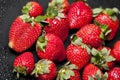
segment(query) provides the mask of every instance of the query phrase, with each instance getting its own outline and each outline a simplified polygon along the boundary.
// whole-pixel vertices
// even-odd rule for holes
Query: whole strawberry
[[[79,71],[77,70],[78,68],[76,65],[72,64],[70,64],[69,62],[65,64],[58,72],[58,74],[56,80],[81,80]]]
[[[108,70],[112,69],[115,65],[115,59],[112,55],[111,53],[111,49],[108,47],[101,47],[97,49],[95,49],[93,48],[91,52],[92,54],[91,63],[92,63],[98,67],[103,70],[104,68],[104,70]]]
[[[30,75],[34,68],[34,58],[32,53],[30,52],[24,52],[24,53],[16,57],[13,64],[14,68],[14,72],[17,72],[17,76],[19,79],[19,73],[25,75],[23,76]]]
[[[91,22],[92,18],[92,9],[87,5],[86,4],[86,3],[81,1],[77,1],[77,2],[72,3],[69,9],[68,13],[68,17],[69,21],[70,29],[78,29],[82,27]]]
[[[35,65],[35,67],[32,73],[32,76],[34,73],[35,77],[37,77],[37,80],[54,80],[56,76],[57,73],[57,69],[55,64],[51,61],[47,59],[41,59],[43,60],[39,60]]]
[[[29,17],[30,16],[24,15],[20,15],[22,16],[19,16],[15,19],[10,28],[9,35],[9,47],[16,51],[17,52],[22,52],[26,50],[32,46],[35,41],[36,41],[38,37],[41,33],[41,25],[38,23],[34,22],[34,19]]]
[[[102,71],[97,67],[96,66],[92,64],[88,64],[84,69],[82,75],[82,80],[106,80],[107,78],[107,73],[106,73],[103,75]]]
[[[116,61],[120,62],[120,40],[119,40],[115,42],[112,50],[112,54],[113,56],[116,60]]]
[[[69,31],[69,23],[66,13],[63,11],[67,11],[65,10],[66,6],[65,8],[65,2],[66,4],[67,0],[52,0],[49,4],[49,5],[47,9],[46,14],[42,17],[44,17],[44,21],[41,22],[43,23],[47,23],[50,25],[46,25],[45,24],[44,29],[46,33],[50,33],[56,35],[62,39],[62,41],[65,41],[67,39]],[[37,17],[40,18],[40,16]],[[42,21],[37,21],[40,22]]]
[[[107,80],[120,80],[120,68],[118,67],[114,67],[113,69],[108,72],[108,76]]]
[[[66,52],[67,57],[68,61],[69,61],[74,64],[77,65],[79,70],[80,70],[89,62],[90,58],[90,51],[88,46],[87,48],[87,45],[80,43],[79,38],[78,38],[75,36],[74,36],[72,41],[70,45],[67,47]]]
[[[34,1],[31,1],[29,2],[23,7],[22,12],[23,14],[27,14],[31,16],[31,17],[35,17],[41,15],[43,11],[42,7],[39,3]]]
[[[63,43],[61,39],[57,36],[52,34],[45,34],[43,37],[43,35],[38,38],[36,46],[36,50],[39,58],[49,59],[55,62],[60,62],[64,60],[66,56],[65,52],[65,48]]]
[[[102,31],[101,31],[100,27],[95,25],[96,24],[89,24],[87,25],[86,25],[79,30],[76,34],[78,37],[82,39],[82,42],[86,44],[91,46],[92,47],[97,48],[101,46],[103,41],[104,36]]]
[[[93,12],[95,15],[94,22],[101,27],[104,27],[104,29],[101,29],[107,32],[105,40],[112,40],[116,34],[118,30],[119,25],[119,21],[116,15],[118,12],[119,12],[117,8],[111,8],[113,9],[107,8],[106,9],[100,8],[96,8],[92,10],[94,11]]]

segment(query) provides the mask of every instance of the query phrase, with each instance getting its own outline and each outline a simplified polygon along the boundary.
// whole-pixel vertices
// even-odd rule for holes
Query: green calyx
[[[65,5],[63,5],[64,0],[52,0],[49,4],[47,9],[46,16],[52,19],[52,18],[56,18],[60,19],[61,18],[65,18],[65,14],[64,16],[63,11]]]
[[[93,17],[95,17],[99,15],[100,13],[104,13],[109,15],[112,19],[114,21],[117,19],[116,14],[120,13],[120,12],[117,8],[113,7],[115,8],[108,8],[104,9],[101,7],[97,8],[94,8],[93,11]]]
[[[92,52],[91,51],[91,47],[90,46],[83,43],[81,38],[74,34],[71,36],[71,43],[75,45],[78,45],[87,50],[88,53]]]
[[[83,44],[82,41],[83,40],[76,35],[74,33],[71,37],[71,43],[75,45],[79,45]]]
[[[23,74],[25,77],[27,74],[27,73],[26,69],[27,71],[26,67],[21,66],[17,66],[16,68],[15,66],[13,72],[16,72],[17,74],[17,78],[19,78],[19,74]]]
[[[69,62],[67,63],[63,66],[64,67],[60,69],[57,76],[56,80],[69,80],[71,76],[75,76],[73,69],[74,70],[79,68],[75,65],[73,64],[69,64],[71,63]]]
[[[105,24],[101,24],[99,23],[95,20],[94,19],[94,23],[100,27],[101,28],[101,32],[100,37],[101,39],[106,40],[108,39],[109,35],[110,34],[112,30],[107,27],[109,26]]]
[[[29,15],[23,14],[25,15],[21,15],[20,17],[23,21],[31,24],[31,26],[34,26],[35,20],[34,22],[34,17],[30,17]]]
[[[20,17],[23,21],[31,24],[31,27],[32,25],[33,27],[35,22],[40,23],[41,23],[41,26],[49,25],[49,23],[44,20],[48,17],[44,15],[35,17],[30,17],[29,15],[25,14],[22,15]]]
[[[51,63],[52,62],[46,59],[41,59],[43,60],[39,60],[35,65],[35,67],[32,73],[32,76],[34,73],[36,77],[37,77],[42,74],[45,74],[50,73],[49,67]]]
[[[30,2],[28,3],[24,6],[23,5],[22,12],[24,14],[29,14],[29,12],[32,8],[32,4]]]
[[[44,20],[48,17],[45,15],[41,15],[43,16],[37,16],[34,20],[35,22],[40,23],[41,23],[42,26],[48,26],[50,24],[46,21]]]
[[[89,75],[88,80],[107,80],[108,76],[107,72],[106,74],[106,71],[104,75],[101,74],[100,70],[97,71],[95,76],[90,76]]]
[[[40,51],[45,51],[45,48],[48,42],[48,40],[46,39],[44,34],[42,34],[38,39],[37,41],[36,48],[42,50]]]
[[[91,53],[92,53],[91,63],[92,63],[97,66],[101,69],[109,70],[108,65],[107,66],[106,62],[110,62],[115,61],[115,58],[114,57],[110,55],[110,50],[108,50],[105,48],[104,48],[101,50],[100,51],[94,48],[93,48]]]

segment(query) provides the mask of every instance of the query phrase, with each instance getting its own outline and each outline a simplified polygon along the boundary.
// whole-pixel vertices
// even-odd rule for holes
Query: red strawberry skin
[[[84,68],[82,76],[82,80],[89,80],[88,77],[91,76],[95,76],[98,70],[100,70],[101,74],[103,74],[101,70],[99,68],[92,64],[89,64]]]
[[[113,69],[108,72],[108,79],[106,80],[120,80],[120,68],[116,67],[113,68]]]
[[[9,33],[9,47],[16,51],[17,52],[22,52],[31,47],[41,33],[41,26],[37,23],[34,24],[34,26],[30,26],[32,25],[29,23],[24,22],[20,17],[17,17],[11,26]]]
[[[31,74],[31,73],[34,68],[34,58],[31,52],[24,52],[24,53],[16,57],[13,64],[14,68],[17,67],[21,66],[19,67],[25,67],[26,68],[26,72],[27,74]]]
[[[99,14],[94,20],[98,22],[100,24],[104,24],[108,26],[109,27],[107,28],[112,30],[109,35],[108,40],[112,40],[115,36],[119,26],[119,22],[118,17],[116,20],[112,20],[112,18],[107,14]]]
[[[54,80],[56,76],[57,72],[57,70],[56,65],[52,62],[49,67],[50,72],[46,74],[40,74],[37,80]]]
[[[73,70],[75,75],[76,76],[71,76],[69,80],[81,80],[80,76],[81,78],[79,71],[75,70]]]
[[[45,37],[46,40],[47,38],[48,42],[45,48],[45,51],[43,51],[38,48],[37,49],[37,53],[39,57],[40,58],[49,59],[55,62],[59,62],[64,60],[66,56],[65,52],[65,48],[63,43],[61,39],[58,37],[52,34],[46,34]]]
[[[49,26],[47,26],[43,29],[47,32],[45,33],[51,33],[55,35],[56,35],[62,39],[62,41],[65,41],[67,39],[69,31],[69,26],[68,19],[66,18],[62,18],[59,20],[55,18],[51,19],[47,19],[47,21],[49,24]]]
[[[102,39],[100,37],[101,31],[100,27],[97,26],[93,24],[90,24],[86,25],[77,32],[76,35],[82,39],[82,42],[86,44],[91,46],[92,47],[96,48],[100,47],[102,43]]]
[[[120,40],[119,40],[117,41],[116,41],[114,45],[112,50],[112,54],[116,60],[116,61],[120,62]]]
[[[67,48],[66,52],[68,61],[69,61],[74,64],[77,65],[79,70],[81,69],[89,62],[90,56],[87,51],[88,50],[84,49],[80,46],[75,45],[71,44],[67,47]]]
[[[81,1],[82,2],[77,1],[79,2],[74,2],[70,7],[68,12],[68,16],[70,27],[70,29],[78,29],[91,22],[92,18],[92,11],[90,7],[85,4],[85,3]]]
[[[43,10],[42,6],[37,2],[31,1],[32,2],[28,2],[31,4],[32,8],[33,9],[29,10],[29,14],[31,17],[35,17],[42,14]]]

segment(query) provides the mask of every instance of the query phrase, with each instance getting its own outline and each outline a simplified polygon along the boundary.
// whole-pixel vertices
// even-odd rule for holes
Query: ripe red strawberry
[[[111,49],[108,47],[101,47],[97,49],[95,49],[93,48],[91,53],[92,53],[91,63],[92,63],[98,67],[103,70],[104,69],[105,70],[109,70],[115,66],[115,61],[114,63],[115,59],[112,55],[111,53]]]
[[[41,59],[43,60],[39,60],[35,65],[35,67],[32,73],[32,76],[34,74],[37,78],[37,80],[54,80],[56,76],[57,72],[57,68],[55,64],[51,61],[46,59]]]
[[[96,66],[92,64],[88,64],[84,69],[82,75],[82,80],[106,80],[107,78],[107,74],[106,73],[103,75],[102,71],[97,67]]]
[[[62,39],[64,41],[67,39],[69,31],[69,24],[67,16],[65,12],[66,10],[65,11],[66,6],[65,8],[65,3],[67,3],[67,0],[52,0],[52,2],[50,2],[48,8],[44,17],[45,20],[41,22],[46,22],[50,25],[44,26],[44,31],[45,29],[46,33],[50,33],[56,35]],[[37,17],[40,18],[40,16]],[[42,21],[37,21],[40,22]]]
[[[115,42],[112,50],[112,54],[113,56],[116,60],[116,61],[120,62],[120,40],[119,40]]]
[[[40,36],[38,39],[36,46],[37,53],[39,58],[49,59],[55,62],[59,62],[64,60],[66,56],[65,52],[65,48],[63,43],[61,39],[58,37],[52,34],[47,34],[44,36]]]
[[[17,76],[19,79],[19,73],[25,75],[23,76],[30,75],[32,71],[34,68],[34,58],[31,52],[24,52],[24,53],[16,57],[13,64],[14,68],[14,72],[17,72]]]
[[[81,69],[89,62],[90,58],[90,54],[86,45],[84,44],[79,44],[79,37],[78,39],[74,37],[72,43],[67,47],[66,52],[68,61],[69,61],[74,64],[77,65],[79,70]],[[87,49],[86,50],[86,48],[87,48]]]
[[[30,22],[34,19],[32,19],[28,16],[24,15],[20,16],[19,16],[15,19],[10,28],[9,35],[9,47],[11,48],[17,52],[22,52],[31,47],[35,41],[36,41],[38,37],[41,33],[41,25],[39,23],[33,22],[32,23]]]
[[[22,12],[24,14],[28,14],[32,17],[35,17],[41,15],[43,11],[42,7],[38,2],[32,1],[30,2],[29,2],[23,7]]]
[[[56,80],[81,80],[79,71],[77,69],[78,67],[76,65],[68,63],[66,63],[58,72],[58,74]]]
[[[92,47],[97,48],[101,46],[102,44],[102,40],[103,42],[102,38],[105,36],[101,34],[103,34],[99,26],[97,26],[93,24],[89,24],[87,25],[86,25],[79,30],[76,34],[78,37],[82,39],[82,42],[86,44],[91,46]]]
[[[47,19],[47,21],[49,24],[49,26],[45,26],[44,31],[45,29],[46,33],[51,33],[56,35],[62,39],[62,41],[65,41],[67,39],[69,31],[68,19],[66,18],[60,19],[60,20],[55,18],[53,19]]]
[[[120,80],[120,68],[118,67],[114,67],[113,69],[108,72],[108,76],[107,80]]]
[[[116,8],[111,9],[109,8],[104,9],[100,8],[95,8],[93,11],[94,14],[95,12],[96,18],[95,16],[94,22],[101,27],[104,25],[104,29],[107,30],[109,30],[108,34],[109,33],[106,37],[106,40],[112,40],[116,34],[117,31],[119,26],[119,21],[116,15],[118,13],[118,9]],[[96,13],[97,12],[99,13]]]
[[[92,18],[92,10],[89,6],[85,5],[87,4],[81,1],[76,2],[72,3],[72,4],[69,9],[68,13],[68,17],[69,21],[70,29],[78,29],[91,22]]]

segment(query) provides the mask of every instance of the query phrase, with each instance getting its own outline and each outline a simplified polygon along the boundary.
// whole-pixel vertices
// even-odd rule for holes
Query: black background
[[[8,48],[8,35],[10,26],[14,20],[17,16],[21,15],[21,9],[26,3],[30,1],[31,0],[0,0],[0,80],[16,80],[16,78],[15,73],[14,75],[12,71],[13,69],[13,65],[12,67],[13,61],[18,54],[19,56],[19,54],[15,52]],[[117,7],[120,11],[120,1],[118,0],[88,0],[88,3],[92,8],[102,6],[104,8],[109,7],[113,8],[111,7]],[[120,40],[120,27],[119,29],[114,39],[114,40],[108,42],[107,40],[106,45],[107,46],[108,46],[112,48],[113,44],[118,40]],[[38,1],[42,5],[44,9],[44,14],[45,12],[45,11],[48,5],[48,2],[51,0],[35,0],[33,1]],[[35,58],[35,62],[39,61],[38,60],[38,58],[35,51],[35,46],[33,46],[33,47],[27,50],[28,51],[34,52],[33,53]],[[33,80],[35,79],[29,76],[25,77],[21,76],[20,80]],[[69,43],[69,37],[68,39],[65,43],[65,45],[66,47]],[[74,32],[70,31],[70,35],[69,36]],[[70,4],[73,0],[69,0]],[[120,19],[120,15],[118,15],[119,21]]]

